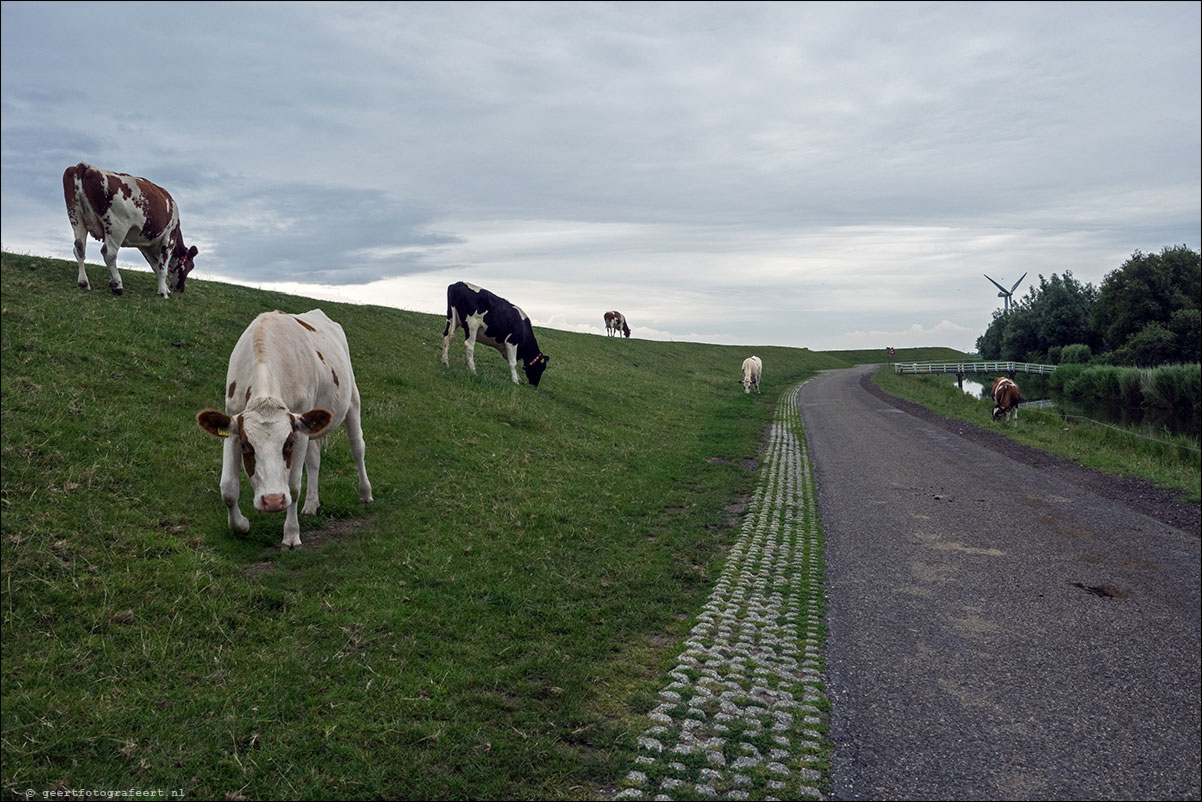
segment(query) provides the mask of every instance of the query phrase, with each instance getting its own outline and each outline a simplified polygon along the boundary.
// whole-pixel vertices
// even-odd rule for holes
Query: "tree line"
[[[1033,287],[1007,311],[997,310],[987,330],[977,339],[977,350],[984,359],[1049,363],[1053,364],[1099,362],[1150,368],[1161,364],[1202,362],[1202,256],[1184,245],[1164,248],[1159,254],[1146,254],[1137,250],[1123,265],[1105,276],[1099,288],[1077,281],[1069,270],[1062,275],[1039,276],[1039,285]]]

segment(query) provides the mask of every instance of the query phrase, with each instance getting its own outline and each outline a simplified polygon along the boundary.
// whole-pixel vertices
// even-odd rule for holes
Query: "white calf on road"
[[[754,385],[758,395],[761,391],[759,386],[762,373],[762,362],[760,358],[756,356],[751,356],[743,361],[741,371],[743,376],[739,381],[744,387],[746,393],[750,393],[750,387]]]
[[[317,513],[321,439],[345,421],[351,452],[357,464],[360,502],[373,501],[364,461],[365,447],[360,418],[360,397],[351,366],[349,348],[343,329],[318,309],[297,316],[278,311],[260,314],[241,335],[231,354],[226,381],[226,414],[208,408],[197,415],[197,423],[209,433],[225,439],[220,488],[227,509],[230,530],[247,533],[250,524],[239,508],[240,462],[251,481],[254,508],[264,512],[287,511],[282,544],[294,547],[300,544],[297,510],[303,465],[307,473],[307,488],[303,514]]]

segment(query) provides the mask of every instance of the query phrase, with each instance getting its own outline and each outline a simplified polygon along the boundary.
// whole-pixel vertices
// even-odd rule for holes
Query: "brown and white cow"
[[[742,377],[739,381],[744,387],[746,393],[750,393],[750,387],[754,386],[758,395],[760,392],[760,381],[762,373],[762,360],[757,356],[750,356],[743,361],[741,369]]]
[[[1016,426],[1020,396],[1018,385],[1011,379],[1003,377],[994,378],[992,385],[991,395],[996,404],[992,412],[992,419],[996,421],[1002,418],[1012,417]]]
[[[630,337],[631,331],[627,324],[623,315],[617,311],[609,311],[603,314],[608,337],[616,336],[620,330],[626,338]]]
[[[300,493],[303,463],[308,480],[303,515],[315,514],[320,504],[318,492],[321,440],[345,421],[351,453],[357,465],[360,502],[368,503],[374,500],[365,467],[360,397],[352,370],[348,343],[342,328],[318,309],[297,316],[278,311],[260,314],[242,334],[231,353],[226,380],[226,413],[210,409],[197,413],[196,420],[202,429],[225,440],[220,487],[222,498],[227,507],[229,529],[245,534],[251,525],[239,508],[240,466],[245,468],[253,490],[253,507],[264,512],[287,511],[282,543],[292,548],[300,544],[297,504]]]
[[[470,283],[458,282],[447,287],[447,321],[444,331],[441,361],[444,366],[449,366],[449,347],[455,328],[462,327],[465,337],[466,360],[470,371],[475,374],[474,349],[477,341],[494,348],[500,352],[510,366],[512,383],[520,384],[516,366],[520,359],[527,378],[532,386],[537,386],[550,358],[540,351],[529,319],[522,309],[489,291]]]
[[[167,277],[172,277],[175,291],[183,292],[186,276],[193,270],[197,247],[185,247],[180,227],[178,207],[167,191],[145,179],[101,169],[82,162],[65,170],[63,177],[64,195],[69,219],[74,235],[74,251],[78,264],[78,286],[84,290],[91,290],[85,268],[85,251],[88,234],[102,243],[101,251],[110,275],[109,289],[116,295],[122,295],[123,283],[116,265],[119,247],[138,247],[158,278],[158,296],[165,298],[169,296]]]

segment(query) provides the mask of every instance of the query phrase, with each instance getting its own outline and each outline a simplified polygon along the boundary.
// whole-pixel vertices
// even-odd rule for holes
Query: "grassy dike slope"
[[[848,363],[809,350],[621,340],[542,329],[536,334],[552,361],[539,389],[512,385],[499,354],[478,348],[479,376],[467,374],[459,341],[449,370],[440,366],[442,316],[332,303],[192,279],[185,294],[158,300],[150,273],[125,273],[125,296],[76,290],[74,263],[5,253],[2,264],[3,778],[5,796],[57,789],[165,789],[192,798],[582,799],[627,768],[643,719],[688,627],[721,567],[775,401],[783,390],[818,370]],[[252,511],[244,478],[242,503],[253,525],[247,537],[228,533],[218,490],[221,445],[195,426],[196,411],[221,405],[226,362],[236,339],[255,314],[276,309],[296,313],[320,306],[346,330],[363,399],[367,460],[376,503],[361,507],[345,433],[337,431],[322,458],[322,511],[302,521],[302,549],[279,551],[283,519]],[[745,395],[736,381],[742,358],[754,351],[765,361],[763,396]]]

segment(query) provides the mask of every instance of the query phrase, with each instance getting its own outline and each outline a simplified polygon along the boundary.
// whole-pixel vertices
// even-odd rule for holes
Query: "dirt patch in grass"
[[[732,527],[737,527],[743,514],[747,509],[749,502],[749,495],[745,494],[741,494],[736,500],[726,506],[726,510],[728,514],[728,526]]]
[[[758,469],[759,463],[757,459],[751,458],[741,458],[738,463],[745,469],[750,472]],[[714,463],[731,464],[736,460],[728,457],[708,457],[706,462]]]
[[[324,528],[307,531],[302,533],[302,547],[320,548],[333,539],[356,531],[367,523],[367,519],[359,518],[351,518],[347,519],[330,519]]]
[[[318,549],[323,547],[334,539],[356,531],[366,523],[368,519],[332,519],[322,528],[301,532],[302,542],[300,549]],[[244,573],[250,576],[266,573],[277,567],[277,562],[273,558],[253,563],[244,569]],[[272,547],[273,552],[287,549],[281,544]]]

